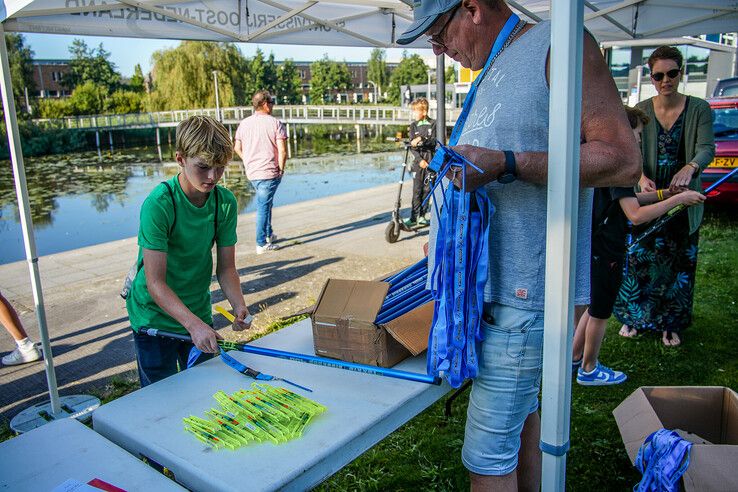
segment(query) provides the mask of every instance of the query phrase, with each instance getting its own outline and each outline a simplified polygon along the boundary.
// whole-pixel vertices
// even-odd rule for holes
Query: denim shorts
[[[464,444],[462,450],[462,460],[466,468],[474,473],[482,475],[505,475],[516,469],[523,425],[528,416],[537,410],[542,367],[543,343],[543,312],[526,310],[498,304],[485,305],[485,319],[482,323],[485,338],[479,349],[479,373],[473,383],[468,409]]]

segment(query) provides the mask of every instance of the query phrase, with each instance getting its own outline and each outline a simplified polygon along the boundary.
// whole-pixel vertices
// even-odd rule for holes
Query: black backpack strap
[[[212,244],[215,245],[216,240],[217,236],[218,226],[219,199],[218,187],[217,184],[214,188],[215,211],[214,214],[214,234]]]
[[[172,202],[174,217],[174,219],[170,227],[169,232],[170,237],[173,231],[173,230],[176,223],[177,216],[176,209],[176,203],[174,197],[173,191],[171,186],[167,181],[163,181],[162,183],[167,189],[169,193]]]

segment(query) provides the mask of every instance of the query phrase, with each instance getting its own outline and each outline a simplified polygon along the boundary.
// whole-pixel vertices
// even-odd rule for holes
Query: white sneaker
[[[268,243],[266,245],[262,246],[256,246],[256,255],[260,255],[266,252],[275,251],[279,249],[280,248],[276,244]]]
[[[35,343],[30,350],[22,350],[18,347],[12,352],[2,358],[2,364],[7,366],[24,364],[36,361],[42,358],[42,354],[41,351]]]
[[[275,243],[278,239],[278,236],[275,234],[271,234],[271,236],[268,236],[266,239],[266,243],[269,244]]]

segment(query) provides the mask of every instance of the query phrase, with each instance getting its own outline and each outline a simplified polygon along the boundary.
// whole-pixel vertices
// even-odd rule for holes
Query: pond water
[[[134,153],[127,150],[126,154],[115,154],[104,157],[102,165],[97,164],[97,154],[79,154],[72,156],[54,156],[26,160],[26,170],[37,248],[39,256],[135,236],[138,230],[140,205],[155,186],[178,172],[179,166],[172,162],[158,163],[158,159],[150,151]],[[286,173],[275,196],[275,207],[396,182],[399,176],[404,152],[397,151],[372,154],[332,155],[288,160]],[[25,256],[11,166],[7,161],[0,164],[0,264],[23,260]],[[245,176],[242,165],[238,161],[228,167],[221,184],[230,189],[238,199],[239,213],[254,212],[253,190]]]

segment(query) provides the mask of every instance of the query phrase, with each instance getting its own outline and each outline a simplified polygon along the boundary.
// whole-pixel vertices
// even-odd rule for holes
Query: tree
[[[381,99],[382,88],[387,88],[389,80],[389,72],[386,63],[386,53],[384,49],[374,48],[371,53],[368,61],[367,74],[368,79],[378,85],[377,92]]]
[[[68,101],[69,107],[72,114],[79,115],[85,115],[98,114],[102,113],[105,108],[105,102],[107,95],[107,88],[96,84],[91,81],[87,81],[75,87]]]
[[[109,113],[119,114],[136,113],[142,112],[144,108],[143,100],[143,96],[141,92],[136,92],[128,90],[119,90],[114,92],[104,101],[105,111]]]
[[[64,77],[63,83],[67,88],[72,89],[79,85],[87,82],[91,82],[96,85],[104,88],[109,92],[117,89],[120,83],[120,75],[116,70],[115,64],[110,61],[110,53],[104,49],[102,43],[96,48],[89,48],[83,40],[79,39],[74,39],[72,44],[69,48],[72,58],[69,64],[70,69],[70,73]]]
[[[418,54],[408,56],[408,52],[404,50],[402,59],[398,66],[392,73],[390,79],[390,87],[388,93],[388,99],[394,104],[400,104],[401,98],[400,90],[403,85],[423,84],[427,82],[428,72],[429,68]]]
[[[445,81],[447,84],[451,84],[457,82],[455,66],[454,65],[450,65],[446,67],[445,72]]]
[[[327,54],[320,60],[316,61],[311,64],[311,77],[310,96],[312,104],[323,104],[326,100],[331,101],[331,96],[334,91],[346,90],[351,84],[351,74],[346,64],[333,61],[329,59]]]
[[[131,91],[138,92],[144,92],[145,86],[144,88],[145,79],[140,64],[136,64],[134,70],[134,75],[132,76],[128,85]]]
[[[8,54],[13,92],[16,108],[20,114],[21,108],[25,108],[25,90],[26,88],[31,96],[35,90],[35,84],[33,78],[33,66],[32,64],[34,53],[31,48],[25,45],[25,38],[20,34],[9,33],[5,35],[6,46]]]
[[[294,63],[291,59],[287,59],[278,69],[278,75],[277,92],[282,102],[289,104],[297,104],[301,102],[302,91],[301,86],[301,78]]]
[[[194,41],[184,41],[174,48],[157,51],[152,56],[153,65],[152,74],[154,89],[151,95],[151,104],[153,109],[160,110],[215,107],[215,97],[213,71],[218,71],[219,96],[221,106],[242,105],[250,101],[252,93],[249,89],[247,77],[250,68],[249,64],[235,45],[227,43],[221,43]]]

